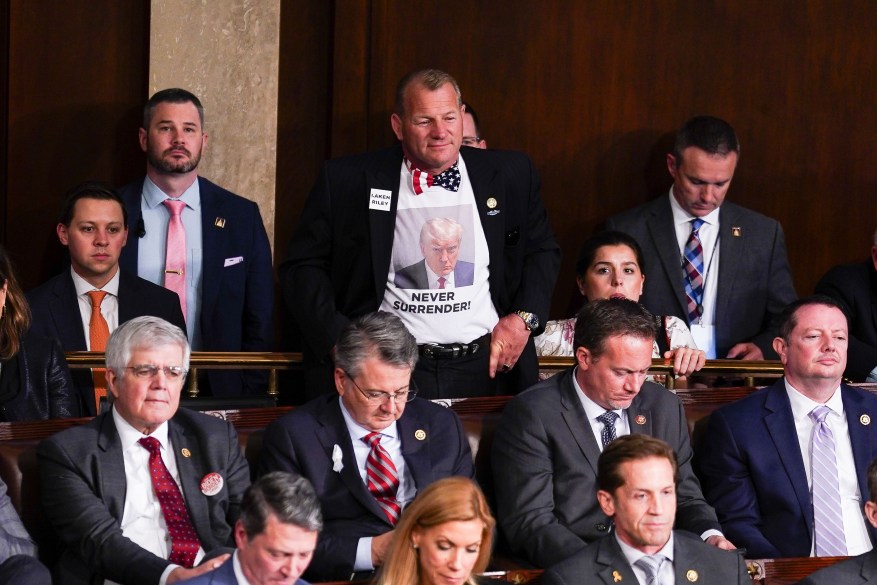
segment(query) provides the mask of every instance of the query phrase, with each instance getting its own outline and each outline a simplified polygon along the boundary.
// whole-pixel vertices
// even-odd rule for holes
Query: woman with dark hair
[[[29,333],[31,318],[30,309],[13,273],[10,259],[5,249],[0,245],[0,351],[0,421],[19,421],[79,417],[80,413],[79,399],[75,392],[64,355],[57,341]]]
[[[396,528],[385,561],[373,585],[477,585],[474,574],[484,571],[490,558],[495,522],[482,492],[472,480],[457,476],[436,481],[423,490],[405,510]]]
[[[615,231],[606,231],[590,237],[582,246],[576,265],[576,280],[579,290],[586,302],[601,299],[623,297],[637,302],[642,294],[645,278],[642,253],[637,241],[626,233]],[[705,362],[705,352],[698,349],[689,329],[684,321],[674,316],[656,316],[657,337],[653,347],[653,358],[662,357],[673,360],[675,374],[686,376],[702,368]],[[576,319],[571,319],[547,322],[544,334],[535,338],[536,351],[539,356],[573,356],[573,333]]]

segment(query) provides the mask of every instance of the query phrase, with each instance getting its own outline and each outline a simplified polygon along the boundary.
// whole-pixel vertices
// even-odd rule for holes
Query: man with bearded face
[[[139,131],[139,143],[147,157],[147,176],[121,189],[134,231],[120,259],[121,265],[141,277],[172,289],[171,279],[181,274],[165,265],[173,202],[184,202],[180,216],[185,234],[185,256],[183,306],[189,338],[194,351],[269,351],[273,349],[273,269],[269,242],[257,205],[198,176],[197,168],[209,138],[205,131],[203,106],[196,96],[184,89],[173,88],[159,91],[145,105],[143,124]],[[207,371],[206,388],[215,396],[264,393],[267,379],[263,372]]]

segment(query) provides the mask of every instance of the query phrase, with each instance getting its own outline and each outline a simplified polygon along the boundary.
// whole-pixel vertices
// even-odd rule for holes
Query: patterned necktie
[[[602,447],[605,448],[611,442],[617,438],[615,423],[619,416],[615,411],[607,411],[597,417],[597,420],[604,424],[603,428],[601,432]]]
[[[445,277],[440,277],[437,279],[438,285],[438,289],[445,289],[446,280]]]
[[[90,298],[91,304],[91,314],[89,324],[89,343],[90,351],[105,351],[107,341],[110,335],[107,323],[100,310],[102,301],[108,293],[105,291],[94,290],[87,293]],[[100,403],[101,398],[106,396],[106,382],[105,369],[93,369],[94,395],[96,414],[101,414]]]
[[[391,524],[395,525],[400,517],[401,509],[396,499],[399,482],[397,470],[385,448],[381,444],[381,434],[373,431],[361,439],[371,447],[366,462],[367,486],[370,493],[374,496],[386,515]]]
[[[637,560],[634,564],[642,570],[646,576],[646,581],[644,585],[661,585],[662,583],[659,579],[659,572],[665,558],[663,555],[657,554],[659,555],[646,555]]]
[[[140,444],[149,451],[149,467],[154,491],[159,501],[172,544],[171,552],[168,560],[172,563],[188,568],[193,566],[200,544],[197,534],[192,524],[179,488],[164,463],[160,451],[161,446],[158,440],[153,437],[144,437],[139,440]]]
[[[699,230],[704,223],[703,219],[695,218],[692,222],[692,228],[691,233],[685,245],[682,261],[684,288],[686,293],[689,325],[699,323],[703,310],[704,286],[704,263],[703,250],[699,234]]]
[[[170,213],[167,236],[166,249],[166,258],[164,275],[164,287],[177,293],[179,297],[183,316],[187,318],[186,307],[186,236],[181,217],[182,210],[186,207],[185,201],[166,199],[163,203]]]
[[[831,411],[829,407],[821,405],[813,409],[809,414],[814,423],[811,445],[811,476],[814,517],[815,556],[847,556],[847,551],[843,527],[838,475],[835,453],[835,443],[833,434],[825,419]]]
[[[405,163],[412,175],[412,182],[415,195],[419,195],[423,193],[424,187],[438,186],[450,191],[458,192],[461,182],[461,176],[457,161],[449,168],[437,175],[433,175],[416,167],[406,158]]]

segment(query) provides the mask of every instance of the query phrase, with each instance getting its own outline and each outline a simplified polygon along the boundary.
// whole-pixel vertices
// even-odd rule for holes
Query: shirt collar
[[[576,376],[578,370],[578,366],[575,366],[573,373],[572,379],[574,387],[576,390],[589,421],[595,421],[598,417],[608,411],[589,398],[582,389],[578,383]],[[620,418],[623,414],[623,409],[615,409],[613,410]]]
[[[148,208],[153,209],[161,205],[170,197],[166,194],[147,176],[144,182],[142,198]],[[199,181],[196,179],[184,192],[178,199],[186,203],[187,207],[200,212],[200,192]]]
[[[355,421],[346,408],[340,395],[338,401],[348,432],[353,440],[360,440],[373,431],[365,428],[360,425]],[[398,437],[397,428],[397,421],[393,421],[388,427],[380,431],[380,434],[389,438],[394,439]]]
[[[135,446],[139,446],[138,441],[142,438],[149,436],[156,438],[161,445],[163,451],[166,455],[169,446],[168,439],[168,425],[167,421],[158,426],[155,431],[149,435],[145,435],[125,420],[114,406],[111,410],[113,418],[121,443],[123,452]]]
[[[822,404],[809,398],[793,387],[786,377],[784,379],[785,388],[790,401],[793,417],[796,422],[808,419],[811,411]],[[842,417],[844,412],[842,394],[839,390],[839,385],[829,400],[825,402],[825,406],[829,407],[832,411],[829,416],[837,415]]]
[[[91,291],[99,290],[104,291],[113,296],[118,297],[118,293],[120,274],[120,270],[117,264],[117,269],[114,275],[102,288],[98,289],[89,283],[75,272],[71,264],[71,273],[77,297],[82,296]]]
[[[695,217],[681,207],[673,194],[673,188],[671,185],[669,196],[674,225],[686,224],[690,231],[690,223]],[[719,221],[720,207],[715,209],[708,214],[700,218],[707,224],[712,225],[718,225]]]
[[[624,542],[618,536],[617,531],[615,531],[614,536],[620,547],[622,552],[629,563],[631,567],[641,558],[648,555]],[[674,559],[673,554],[674,535],[671,530],[670,536],[666,544],[655,554],[664,556],[672,563]]]

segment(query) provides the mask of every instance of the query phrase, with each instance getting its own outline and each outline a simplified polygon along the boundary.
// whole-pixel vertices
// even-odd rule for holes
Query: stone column
[[[280,0],[151,0],[149,93],[170,87],[181,87],[197,95],[205,107],[205,128],[210,140],[198,169],[199,174],[229,190],[258,203],[272,244],[274,239]]]

